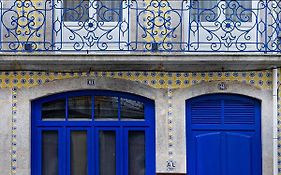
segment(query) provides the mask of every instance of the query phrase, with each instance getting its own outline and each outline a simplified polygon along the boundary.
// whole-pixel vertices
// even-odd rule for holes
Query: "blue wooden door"
[[[32,175],[155,175],[155,131],[154,102],[147,98],[127,93],[102,90],[87,90],[85,91],[75,91],[56,94],[47,97],[43,97],[32,102],[32,129],[31,127],[32,141],[31,147],[32,153],[31,157],[32,165]]]
[[[186,101],[187,125],[187,173],[190,175],[261,175],[261,150],[260,117],[260,101],[245,96],[225,94],[214,94],[212,95],[207,95],[194,98]]]

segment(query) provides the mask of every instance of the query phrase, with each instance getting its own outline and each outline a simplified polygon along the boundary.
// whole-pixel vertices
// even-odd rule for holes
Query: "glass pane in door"
[[[201,22],[214,22],[218,19],[219,15],[218,16],[219,6],[218,1],[214,0],[192,0],[191,2],[191,6],[192,8],[190,10],[191,15],[191,19],[192,21]]]
[[[142,102],[134,100],[126,99],[124,98],[120,98],[120,108],[121,118],[124,119],[144,119],[144,104]]]
[[[253,14],[252,7],[252,0],[226,0],[226,7],[225,11],[226,19],[230,20],[234,22],[252,22],[252,12]]]
[[[145,175],[146,171],[145,166],[145,132],[143,131],[129,131],[129,171],[129,175]]]
[[[72,97],[68,99],[68,118],[73,119],[91,119],[92,117],[92,100],[91,96],[79,96],[77,97]]]
[[[42,175],[58,175],[58,132],[56,131],[43,131],[42,134]]]
[[[116,97],[99,96],[95,96],[94,99],[94,113],[95,119],[118,119],[118,98]]]
[[[66,114],[65,107],[65,99],[59,99],[52,101],[43,103],[42,106],[42,119],[47,120],[61,119],[65,119]]]
[[[117,22],[121,20],[122,14],[121,12],[122,8],[122,1],[120,0],[99,0],[101,1],[97,1],[98,7],[97,20],[100,22]]]
[[[114,131],[99,131],[99,175],[115,175],[116,173],[116,132]]]
[[[63,17],[63,21],[67,22],[71,22],[86,21],[88,18],[89,20],[89,0],[63,0],[63,8],[64,12]]]
[[[87,132],[85,131],[72,131],[71,134],[71,153],[70,151],[71,157],[71,169],[70,167],[71,173],[69,174],[74,175],[86,175],[88,174],[88,170],[87,151]]]

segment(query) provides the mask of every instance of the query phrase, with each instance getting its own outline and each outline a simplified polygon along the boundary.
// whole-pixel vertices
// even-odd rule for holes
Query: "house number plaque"
[[[227,90],[227,86],[225,82],[222,82],[218,83],[218,89],[223,91],[226,90]]]
[[[167,162],[166,169],[167,167],[167,171],[175,171],[176,167],[176,161],[172,160],[165,161]]]
[[[90,86],[95,86],[95,79],[87,79],[87,85]]]

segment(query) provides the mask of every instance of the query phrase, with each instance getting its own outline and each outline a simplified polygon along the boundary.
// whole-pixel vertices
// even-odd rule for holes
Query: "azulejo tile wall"
[[[153,88],[159,88],[167,90],[169,106],[166,113],[168,124],[168,135],[167,142],[168,150],[167,154],[170,159],[166,162],[173,162],[173,151],[175,150],[173,141],[174,133],[173,128],[174,124],[173,117],[174,106],[171,102],[173,97],[173,89],[184,88],[188,88],[194,85],[202,82],[219,81],[236,81],[252,85],[261,89],[268,90],[272,89],[272,70],[264,70],[262,71],[240,72],[35,72],[31,71],[9,72],[0,72],[0,88],[12,88],[12,119],[11,150],[11,175],[17,175],[17,169],[17,113],[21,111],[17,111],[17,90],[21,88],[29,88],[33,87],[57,80],[85,77],[89,77],[93,78],[98,77],[105,77],[128,80],[142,83],[152,87]],[[279,163],[279,171],[281,175],[281,148],[278,155],[280,156]],[[281,113],[280,105],[281,107],[280,101],[278,107],[280,112],[278,113],[279,117]],[[168,167],[167,167],[167,171],[174,171]],[[279,141],[279,149],[281,146],[281,141]],[[279,96],[281,96],[281,92],[279,90]]]
[[[272,89],[272,74],[270,70],[264,70],[266,71],[244,72],[201,72],[197,73],[195,72],[191,73],[187,72],[188,73],[178,72],[180,73],[172,72],[33,72],[29,71],[25,72],[0,72],[0,88],[10,88],[14,87],[21,88],[28,88],[32,87],[56,80],[65,79],[84,77],[106,77],[123,79],[140,82],[141,83],[146,84],[154,88],[169,88],[173,89],[178,88],[187,88],[191,86],[202,82],[215,81],[237,81],[252,85],[264,89]]]

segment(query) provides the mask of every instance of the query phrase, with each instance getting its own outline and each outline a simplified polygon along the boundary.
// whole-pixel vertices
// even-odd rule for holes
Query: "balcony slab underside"
[[[270,69],[273,67],[281,67],[281,54],[259,54],[251,53],[243,54],[239,53],[227,54],[222,53],[218,54],[199,54],[201,53],[191,54],[165,53],[138,54],[120,54],[116,53],[112,54],[53,54],[36,53],[28,54],[17,53],[18,54],[5,53],[0,56],[0,71],[50,71],[65,72],[84,71],[169,71],[182,72],[215,71],[242,71],[257,70]]]

